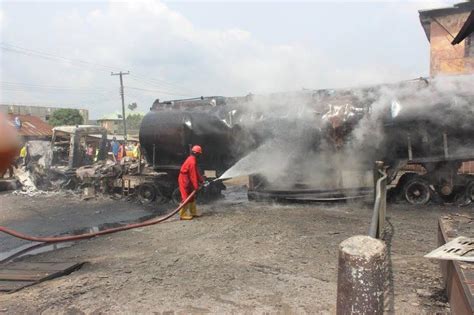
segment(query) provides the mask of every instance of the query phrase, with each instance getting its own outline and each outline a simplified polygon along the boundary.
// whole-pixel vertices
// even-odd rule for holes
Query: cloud
[[[409,69],[387,63],[363,64],[349,68],[342,66],[339,61],[316,47],[309,47],[299,43],[268,44],[256,38],[251,32],[237,27],[225,29],[199,28],[184,16],[158,1],[144,0],[145,1],[111,2],[95,6],[90,3],[83,7],[76,3],[56,9],[52,6],[35,20],[35,14],[31,15],[38,34],[20,32],[16,29],[10,29],[4,33],[6,40],[34,49],[46,51],[72,59],[88,60],[96,64],[117,66],[117,70],[129,70],[140,78],[129,76],[124,77],[126,85],[160,92],[127,90],[127,102],[137,101],[142,110],[146,110],[156,98],[166,99],[180,97],[207,95],[242,95],[248,93],[263,93],[311,88],[337,87],[393,81],[420,76]],[[53,61],[9,54],[9,59],[2,58],[3,76],[22,82],[67,86],[76,86],[94,89],[105,87],[103,91],[79,96],[63,92],[37,95],[32,91],[17,92],[3,91],[2,101],[47,102],[89,107],[93,118],[116,110],[119,103],[117,89],[118,79],[109,75],[110,69],[59,61]],[[154,78],[152,84],[143,77]]]

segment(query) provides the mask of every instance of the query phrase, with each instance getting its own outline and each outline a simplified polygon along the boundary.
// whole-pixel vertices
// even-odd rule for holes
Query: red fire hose
[[[143,222],[137,223],[128,224],[120,227],[112,228],[96,232],[87,233],[78,235],[61,236],[43,237],[37,237],[24,234],[6,227],[0,226],[0,232],[2,232],[18,238],[30,241],[42,242],[47,243],[54,243],[72,241],[86,239],[94,237],[118,232],[152,225],[162,222],[170,218],[176,214],[180,210],[193,198],[197,191],[198,190],[194,190],[188,197],[180,206],[171,212],[161,217],[148,220]]]

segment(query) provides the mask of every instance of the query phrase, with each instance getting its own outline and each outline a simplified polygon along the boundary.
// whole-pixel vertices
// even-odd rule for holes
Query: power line
[[[101,64],[80,59],[75,59],[67,58],[51,53],[35,50],[4,42],[0,42],[0,47],[4,50],[21,54],[28,56],[41,58],[53,61],[57,60],[68,63],[73,64],[79,64],[82,66],[86,66],[91,67],[96,69],[94,70],[105,71],[116,70],[120,67],[115,67]],[[173,83],[158,79],[154,78],[148,78],[141,76],[135,75],[131,75],[134,79],[153,86],[160,88],[167,88],[161,85],[168,85],[168,87],[177,88],[183,90],[187,90]],[[172,91],[166,92],[171,95],[181,95]]]
[[[157,93],[165,94],[170,95],[179,96],[192,97],[196,95],[189,95],[181,93],[172,93],[160,90],[156,90],[146,89],[135,87],[126,86],[127,89],[137,90],[141,91]]]
[[[80,91],[95,92],[99,92],[103,91],[110,90],[110,88],[100,87],[93,88],[87,87],[80,87],[64,86],[46,85],[34,84],[30,83],[12,82],[4,81],[0,81],[0,86],[2,86],[6,88],[26,88],[39,89],[67,91]]]

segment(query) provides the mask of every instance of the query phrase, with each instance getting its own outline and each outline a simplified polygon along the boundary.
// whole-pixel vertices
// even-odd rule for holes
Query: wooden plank
[[[41,279],[48,276],[52,273],[50,272],[39,271],[31,270],[24,270],[26,269],[19,270],[15,270],[4,269],[0,270],[0,280],[7,280],[16,281],[14,280],[23,281],[37,281]]]
[[[66,262],[37,262],[33,263],[23,262],[18,262],[16,263],[12,263],[5,265],[1,265],[0,274],[0,291],[13,292],[17,291],[27,286],[68,274],[81,267],[85,262],[76,263]]]
[[[0,281],[0,291],[4,292],[8,292],[17,290],[36,283],[35,281]]]
[[[37,262],[33,263],[27,262],[18,262],[16,263],[12,263],[4,266],[6,269],[13,270],[30,270],[50,272],[59,271],[63,270],[68,269],[77,263],[63,262]]]

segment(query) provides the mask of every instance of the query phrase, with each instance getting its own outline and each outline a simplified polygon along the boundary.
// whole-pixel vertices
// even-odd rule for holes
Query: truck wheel
[[[409,180],[404,184],[403,189],[403,195],[407,201],[411,204],[416,205],[422,205],[426,204],[430,201],[431,197],[431,189],[428,182],[419,176],[417,176]]]
[[[172,194],[171,199],[173,203],[173,204],[178,205],[181,203],[181,194],[179,188],[179,187],[175,189]]]
[[[143,183],[145,184],[140,185],[138,189],[138,197],[141,203],[144,204],[149,204],[154,201],[157,195],[157,189],[154,184],[147,183]]]

